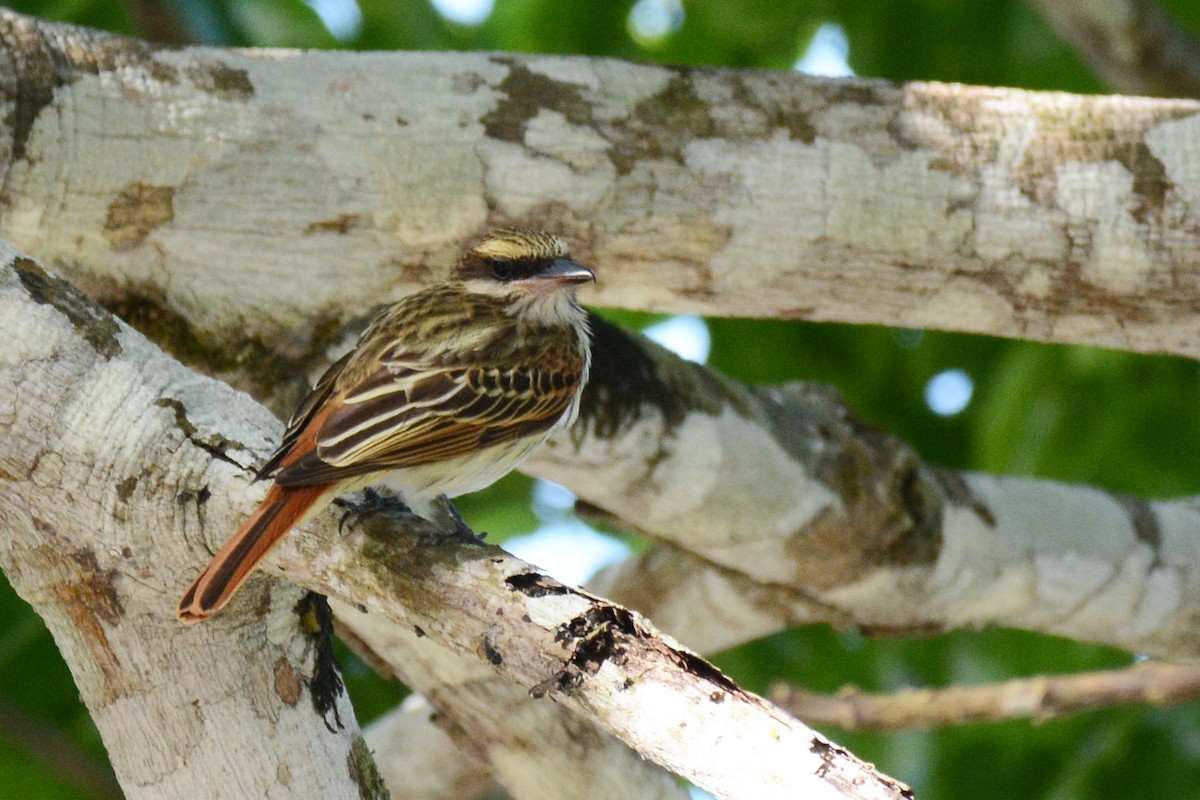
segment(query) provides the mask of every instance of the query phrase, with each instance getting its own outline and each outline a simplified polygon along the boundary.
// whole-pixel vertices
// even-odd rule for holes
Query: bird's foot
[[[344,533],[344,529],[347,524],[355,524],[361,519],[378,514],[390,514],[398,516],[409,516],[414,515],[412,511],[398,495],[384,495],[371,488],[367,488],[362,491],[362,499],[360,503],[344,498],[336,498],[332,503],[345,510],[339,522],[339,533]]]
[[[419,543],[423,545],[437,545],[451,543],[470,544],[479,545],[484,543],[487,532],[476,533],[468,526],[446,495],[440,495],[437,499],[433,516],[439,518],[431,521],[438,523],[440,528],[439,532],[422,535],[419,539]]]

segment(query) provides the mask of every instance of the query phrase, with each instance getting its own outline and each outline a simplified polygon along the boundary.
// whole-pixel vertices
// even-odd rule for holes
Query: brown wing
[[[256,473],[255,480],[260,480],[271,476],[280,468],[308,424],[330,396],[338,378],[356,351],[352,350],[329,366],[294,413],[290,421],[279,446],[272,455]]]
[[[394,358],[350,388],[324,418],[317,421],[314,449],[294,460],[276,474],[275,479],[282,486],[314,485],[366,473],[406,468],[462,456],[483,448],[548,430],[566,413],[582,378],[582,358],[554,358],[507,370],[476,365],[459,367],[435,366]],[[315,416],[311,409],[300,427]]]

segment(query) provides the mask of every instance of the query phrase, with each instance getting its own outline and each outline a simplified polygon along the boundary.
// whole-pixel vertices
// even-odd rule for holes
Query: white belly
[[[383,475],[372,476],[363,485],[383,484],[398,492],[409,507],[420,516],[427,516],[434,500],[440,495],[452,497],[480,490],[492,484],[515,468],[539,446],[558,425],[540,437],[529,437],[482,450],[459,458],[389,472]]]

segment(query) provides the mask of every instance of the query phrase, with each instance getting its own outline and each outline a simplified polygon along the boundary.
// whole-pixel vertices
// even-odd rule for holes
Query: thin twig
[[[1127,668],[1062,675],[1045,675],[978,686],[963,686],[940,689],[904,689],[891,693],[866,693],[850,686],[831,696],[780,684],[771,688],[770,697],[778,705],[811,724],[833,724],[845,730],[890,731],[904,729],[930,729],[970,723],[1023,719],[1042,721],[1115,706],[1141,704],[1164,706],[1200,699],[1200,663],[1176,664],[1146,661]]]

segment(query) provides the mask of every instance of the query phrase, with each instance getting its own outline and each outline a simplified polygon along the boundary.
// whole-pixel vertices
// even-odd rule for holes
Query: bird
[[[178,602],[177,618],[186,625],[200,622],[221,610],[264,557],[288,531],[311,518],[339,496],[382,484],[395,490],[412,512],[428,518],[442,496],[451,497],[485,488],[517,466],[553,432],[574,422],[592,361],[587,316],[575,294],[581,284],[596,281],[595,273],[572,259],[564,240],[533,229],[510,228],[493,231],[464,251],[448,280],[403,298],[383,310],[364,331],[353,348],[328,368],[293,414],[277,450],[258,471],[254,480],[274,480],[259,506],[200,573]]]

